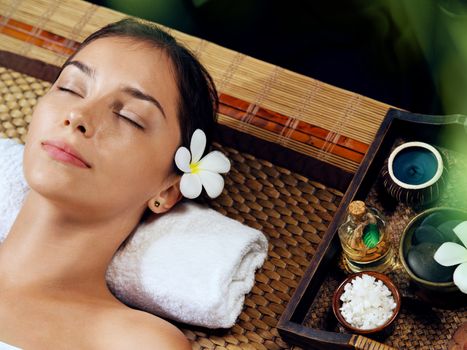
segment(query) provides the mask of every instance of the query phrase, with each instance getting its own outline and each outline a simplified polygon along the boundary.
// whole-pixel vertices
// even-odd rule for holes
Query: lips
[[[84,168],[91,168],[91,165],[70,145],[65,142],[61,141],[57,141],[47,140],[48,141],[41,142],[42,148],[53,158],[60,161]]]

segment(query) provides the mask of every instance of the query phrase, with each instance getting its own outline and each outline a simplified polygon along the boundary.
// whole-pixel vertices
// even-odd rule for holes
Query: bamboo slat
[[[351,172],[355,171],[362,157],[354,155],[354,145],[363,144],[367,146],[371,143],[380,124],[389,107],[385,104],[242,54],[215,44],[166,27],[178,40],[186,45],[196,54],[212,75],[220,93],[245,102],[247,106],[239,117],[233,118],[224,115],[219,121],[237,130],[249,132],[258,137],[281,144],[307,155],[321,159]],[[0,0],[0,28],[1,36],[0,49],[6,50],[55,65],[60,66],[77,43],[94,31],[108,23],[124,18],[124,14],[79,0],[20,0],[14,1]],[[299,142],[302,135],[295,130],[296,125],[302,127],[304,122],[328,131],[327,136],[315,142]],[[273,127],[260,132],[258,125],[264,123],[257,119],[257,112],[262,109],[270,110],[288,121],[272,125],[270,120],[266,124]],[[340,139],[352,140],[345,146],[351,150],[341,149]],[[22,29],[14,31],[13,27],[18,27],[17,22],[22,25]],[[286,135],[290,140],[284,141]]]
[[[300,153],[307,152],[311,157],[331,163],[339,161],[341,168],[350,172],[351,172],[358,166],[359,162],[354,162],[347,159],[338,157],[328,152],[321,152],[319,148],[306,148],[302,143],[289,139],[283,139],[284,141],[282,145],[286,144],[287,147]],[[241,130],[267,141],[273,142],[277,142],[277,136],[274,134],[256,126],[248,124],[244,124]],[[220,122],[225,125],[235,129],[237,127],[237,123],[230,118],[219,114]]]
[[[29,56],[33,56],[36,59],[46,62],[52,61],[56,59],[57,55],[50,51],[46,49],[39,47],[31,46],[28,52]],[[1,49],[13,52],[18,53],[17,50],[19,46],[23,45],[22,41],[0,33],[0,45]]]

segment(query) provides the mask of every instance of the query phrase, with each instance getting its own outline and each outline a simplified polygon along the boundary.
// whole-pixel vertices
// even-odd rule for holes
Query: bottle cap
[[[365,203],[362,201],[358,200],[356,201],[352,201],[349,205],[349,209],[348,209],[350,214],[355,217],[359,217],[363,216],[366,212],[367,211]]]

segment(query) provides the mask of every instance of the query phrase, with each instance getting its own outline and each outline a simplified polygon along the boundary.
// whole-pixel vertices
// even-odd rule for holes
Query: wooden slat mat
[[[280,144],[299,153],[318,159],[352,173],[356,170],[375,134],[389,106],[362,96],[324,83],[264,62],[195,37],[167,28],[176,38],[187,45],[196,54],[212,75],[220,92],[221,104],[219,123],[268,141]],[[123,18],[124,14],[78,0],[0,0],[0,50],[5,50],[59,66],[87,35],[108,23]]]
[[[234,327],[228,330],[216,331],[207,330],[181,325],[183,331],[192,342],[194,349],[289,349],[288,345],[279,337],[276,327],[277,322],[305,270],[338,206],[343,194],[334,189],[249,154],[239,152],[235,149],[216,144],[215,146],[227,155],[232,162],[232,170],[226,177],[226,186],[221,196],[207,203],[214,209],[228,216],[264,232],[269,240],[269,251],[267,260],[256,276],[256,281],[252,291],[246,298],[244,309]],[[9,137],[24,142],[32,110],[39,97],[43,95],[51,84],[0,66],[0,137]]]

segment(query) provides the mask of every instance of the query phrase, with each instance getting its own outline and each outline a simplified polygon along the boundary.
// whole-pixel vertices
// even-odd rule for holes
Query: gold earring
[[[155,204],[154,202],[155,207],[159,207],[160,206],[160,202],[159,201],[155,201]]]

